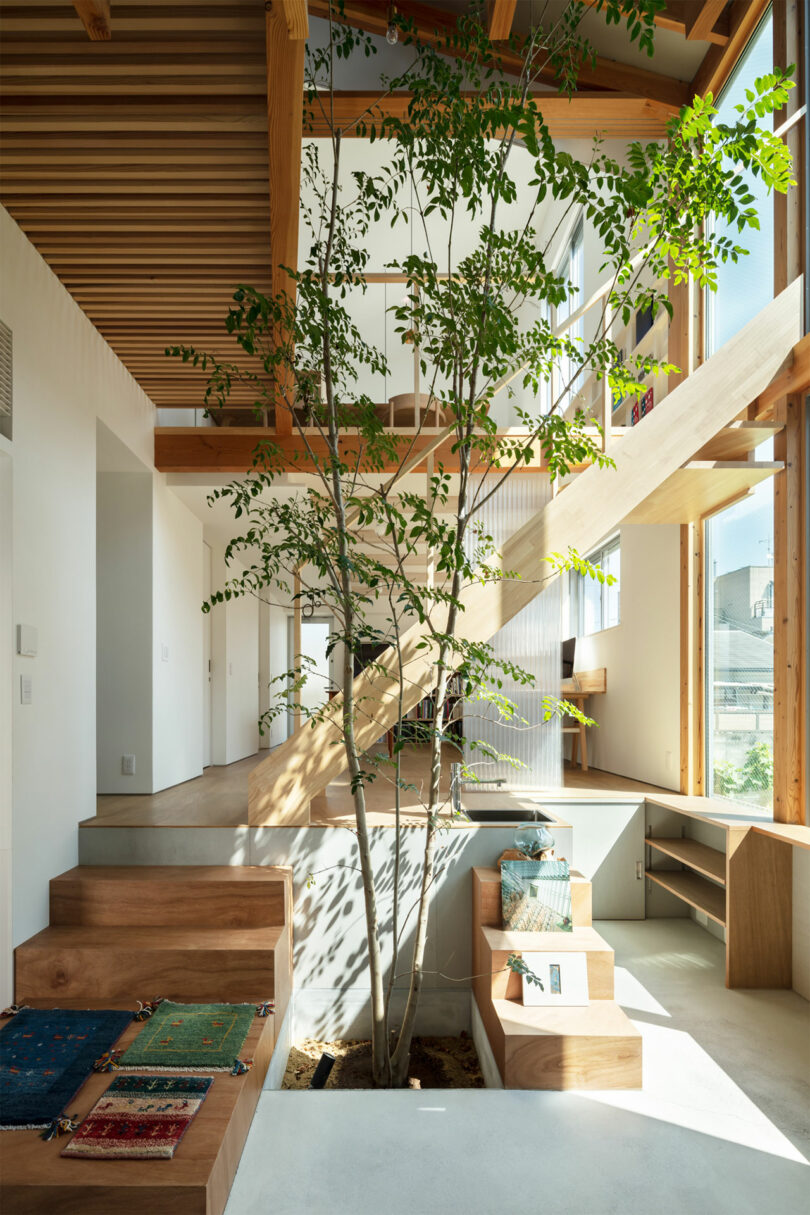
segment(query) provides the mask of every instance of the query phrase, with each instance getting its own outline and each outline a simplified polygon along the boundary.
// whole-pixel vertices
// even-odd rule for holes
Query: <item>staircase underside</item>
[[[502,568],[517,571],[521,578],[494,585],[469,587],[463,594],[463,634],[470,640],[487,641],[552,581],[547,556],[573,548],[584,554],[623,522],[662,522],[660,517],[640,510],[649,500],[661,500],[662,488],[687,472],[686,467],[773,382],[801,336],[801,280],[796,280],[711,358],[673,390],[662,404],[613,448],[614,468],[589,467],[504,543],[501,555]],[[298,730],[251,773],[249,788],[249,822],[253,825],[308,825],[310,803],[346,766],[339,725],[341,697],[334,698],[321,721]],[[360,749],[368,748],[397,720],[399,701],[397,680],[375,671],[357,676],[354,687],[368,717],[356,727]],[[401,646],[405,676],[404,711],[410,710],[434,685],[431,654],[421,649],[425,631],[420,625],[403,635]],[[728,470],[732,494],[745,491],[744,470]],[[397,669],[396,656],[389,650],[390,670]],[[377,662],[386,665],[385,654]]]

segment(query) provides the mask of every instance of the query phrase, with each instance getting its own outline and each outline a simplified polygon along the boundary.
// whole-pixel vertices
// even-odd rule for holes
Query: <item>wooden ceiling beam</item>
[[[683,35],[687,35],[687,23],[701,0],[669,0],[662,9],[655,13],[654,22],[660,28]],[[727,44],[729,36],[729,24],[728,11],[724,6],[727,0],[723,0],[720,13],[704,37],[706,41],[722,46]],[[598,0],[583,0],[589,7],[593,7]]]
[[[716,98],[728,79],[767,10],[770,0],[734,0],[729,11],[729,39],[725,46],[711,46],[691,82],[690,94],[702,96],[710,92]]]
[[[726,0],[694,0],[685,10],[685,33],[688,41],[707,40],[709,35],[726,6]]]
[[[631,139],[656,139],[664,135],[669,112],[667,108],[640,95],[620,92],[581,91],[569,98],[555,93],[539,92],[532,94],[553,138],[591,138],[596,134]],[[412,94],[408,92],[393,93],[380,100],[380,93],[344,90],[334,94],[334,112],[336,124],[349,136],[357,133],[356,121],[371,110],[378,119],[385,115],[405,119]],[[327,136],[329,132],[325,119],[316,111],[310,118],[308,134],[314,137]]]
[[[110,4],[109,0],[74,0],[74,7],[91,41],[107,41],[111,40]]]
[[[517,0],[487,0],[487,28],[490,41],[508,40],[511,34]]]
[[[658,102],[674,113],[688,100],[688,88],[683,82],[645,69],[596,56],[594,60],[581,64],[579,71],[579,85],[600,87],[610,91],[630,92]],[[452,38],[456,25],[455,14],[412,0],[397,0],[397,13],[413,21],[420,41],[440,51],[445,52],[448,37]],[[388,8],[373,0],[344,0],[344,18],[349,25],[377,35],[386,35]],[[494,58],[506,74],[520,74],[523,66],[522,56],[512,50],[499,48]],[[328,17],[330,0],[309,0],[309,15],[322,18]],[[554,77],[551,68],[543,68],[539,73],[542,79],[549,81]]]

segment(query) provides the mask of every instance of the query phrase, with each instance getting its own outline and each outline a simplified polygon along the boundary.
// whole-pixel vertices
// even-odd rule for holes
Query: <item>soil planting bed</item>
[[[463,1032],[460,1037],[422,1037],[413,1039],[409,1072],[409,1088],[429,1089],[485,1088],[473,1039]],[[334,1056],[336,1061],[325,1087],[329,1089],[371,1089],[371,1043],[365,1039],[330,1042],[306,1039],[292,1047],[282,1085],[282,1089],[307,1089],[322,1053],[327,1051]]]

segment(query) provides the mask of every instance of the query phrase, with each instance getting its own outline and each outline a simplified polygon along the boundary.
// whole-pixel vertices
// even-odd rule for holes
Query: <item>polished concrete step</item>
[[[50,925],[115,926],[158,926],[166,924],[204,928],[253,928],[283,925],[291,920],[290,894],[291,882],[289,870],[271,867],[246,866],[77,866],[50,881]]]
[[[291,984],[290,932],[286,926],[231,929],[125,926],[106,927],[59,925],[46,928],[15,949],[15,997],[18,1004],[34,999],[73,1000],[84,996],[129,1006],[134,999],[146,1000],[159,996],[185,1002],[255,1002],[273,998],[286,1004]]]

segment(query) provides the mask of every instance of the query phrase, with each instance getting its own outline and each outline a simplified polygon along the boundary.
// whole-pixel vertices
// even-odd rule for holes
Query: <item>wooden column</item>
[[[805,720],[806,714],[804,668],[805,654],[805,588],[806,566],[805,503],[805,461],[804,422],[806,405],[803,396],[794,395],[777,402],[774,409],[775,417],[784,422],[784,429],[774,438],[774,459],[784,461],[785,468],[774,477],[774,821],[805,825]]]
[[[786,194],[774,193],[774,294],[777,294],[802,273],[804,262],[804,235],[803,210],[805,138],[807,119],[806,115],[785,133],[784,138],[793,158],[793,176],[797,184]],[[797,112],[806,100],[806,83],[802,79],[802,0],[773,0],[773,50],[775,66],[784,68],[794,63],[796,70],[794,77],[797,87],[791,90],[786,108],[774,113],[774,126],[777,130]]]
[[[681,371],[668,375],[668,393],[674,390],[695,368],[693,309],[693,285],[691,279],[676,284],[674,280],[674,265],[670,260],[670,273],[672,277],[668,280],[668,297],[673,310],[668,337],[668,360],[679,367]]]
[[[300,571],[297,567],[294,574],[293,628],[293,667],[300,667],[302,654],[302,621],[301,582]],[[295,730],[299,730],[302,724],[302,714],[300,708],[295,706],[293,716]],[[296,706],[300,705],[301,691],[296,692]]]
[[[268,0],[266,7],[266,42],[271,256],[272,260],[272,293],[286,292],[295,299],[295,286],[281,266],[297,268],[304,74],[306,34],[301,35],[298,7],[290,0]],[[283,398],[277,406],[275,424],[277,434],[289,434],[292,430],[293,383],[291,375],[282,373],[279,377],[278,395]]]
[[[700,522],[680,525],[681,560],[680,585],[680,792],[687,795],[701,795],[704,790],[703,773],[704,769],[703,652],[703,545],[704,523]]]

